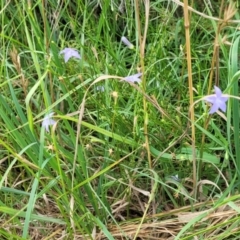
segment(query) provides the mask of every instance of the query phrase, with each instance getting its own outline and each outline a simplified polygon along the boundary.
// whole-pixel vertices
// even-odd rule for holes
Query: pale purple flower
[[[121,40],[128,48],[133,49],[134,47],[134,46],[124,35],[123,37],[122,35]]]
[[[178,174],[170,176],[172,179],[178,182],[182,181],[181,180],[178,176]]]
[[[212,114],[218,111],[218,109],[221,109],[224,113],[226,110],[226,103],[228,99],[228,96],[222,94],[222,91],[216,86],[214,86],[215,92],[215,94],[211,96],[212,95],[205,97],[205,99],[206,101],[212,104],[211,108],[209,112],[211,114]]]
[[[56,122],[56,121],[52,119],[52,117],[54,113],[53,111],[52,113],[46,114],[46,115],[43,120],[42,122],[42,126],[48,133],[49,131],[49,127],[50,125],[54,125]]]
[[[128,82],[133,83],[135,82],[140,83],[141,81],[140,76],[141,78],[142,73],[138,73],[136,74],[125,77],[124,76],[124,80]]]
[[[103,86],[97,86],[96,89],[96,91],[100,92],[104,92],[105,91],[105,87]]]
[[[64,59],[65,63],[68,62],[71,57],[78,58],[76,59],[81,59],[81,57],[77,50],[72,48],[64,48],[61,52],[60,50],[60,54],[63,54],[64,55]]]

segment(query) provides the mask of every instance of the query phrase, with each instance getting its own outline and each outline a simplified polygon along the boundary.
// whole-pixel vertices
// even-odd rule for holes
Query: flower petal
[[[71,57],[71,55],[67,53],[64,55],[64,59],[65,63],[68,62]]]
[[[134,47],[134,46],[124,35],[123,37],[122,35],[121,40],[125,45],[131,49],[135,48]]]
[[[129,82],[134,83],[135,82],[140,83],[141,81],[140,77],[142,76],[142,73],[136,73],[138,74],[131,75],[124,78],[124,80]]]
[[[222,103],[223,102],[228,102],[226,101],[230,98],[227,96],[222,95],[221,98]]]
[[[214,103],[216,101],[216,97],[214,94],[213,96],[209,96],[205,97],[205,100],[210,103]]]
[[[43,120],[42,122],[42,126],[48,133],[49,131],[49,126],[53,125],[57,122],[51,118],[53,116],[54,112],[51,113],[47,114],[46,115]]]
[[[96,91],[103,92],[105,91],[105,87],[103,86],[97,86],[96,89]]]
[[[222,95],[222,93],[221,89],[216,86],[214,86],[216,96],[219,97],[223,96]]]
[[[219,108],[224,112],[226,112],[226,103],[225,102],[221,102],[221,104],[219,104]]]
[[[209,112],[209,114],[212,114],[218,111],[218,105],[217,104],[213,104],[211,107],[211,108]]]
[[[64,59],[65,63],[68,62],[71,57],[78,58],[76,59],[81,59],[81,57],[77,50],[72,48],[67,48],[63,49],[61,52],[60,50],[60,54],[63,54],[64,55]]]

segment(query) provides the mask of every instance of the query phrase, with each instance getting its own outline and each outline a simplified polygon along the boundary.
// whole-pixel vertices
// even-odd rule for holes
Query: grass
[[[0,192],[0,239],[196,239],[239,239],[240,207],[239,180],[240,172],[239,105],[239,28],[240,18],[238,12],[239,4],[228,1],[182,2],[177,0],[167,1],[101,1],[97,0],[87,1],[1,1],[0,102]],[[210,106],[205,100],[207,95],[213,94],[213,85],[218,85],[229,98],[226,112],[209,113]],[[79,51],[81,59],[71,58],[67,63],[59,52],[68,46]],[[54,111],[54,124],[48,133],[42,125],[45,115]],[[123,77],[142,72],[142,82],[138,84],[126,82]],[[134,46],[132,50],[121,42],[121,36],[126,36]]]

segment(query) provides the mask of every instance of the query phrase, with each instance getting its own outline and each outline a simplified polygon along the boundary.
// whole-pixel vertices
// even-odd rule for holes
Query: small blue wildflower
[[[178,174],[170,176],[172,179],[178,182],[182,181],[181,180],[178,176]]]
[[[46,115],[43,120],[42,122],[42,126],[48,133],[49,131],[49,127],[50,125],[54,125],[56,122],[56,121],[52,119],[52,117],[54,113],[53,111],[52,113],[46,114]]]
[[[134,47],[134,46],[124,35],[123,37],[122,35],[121,40],[128,48],[133,49]]]
[[[212,104],[211,108],[209,112],[209,114],[212,114],[218,111],[218,109],[220,109],[224,112],[226,112],[226,103],[228,99],[228,96],[222,94],[222,91],[216,86],[214,86],[215,91],[215,95],[205,97],[205,100],[210,103]]]
[[[141,81],[140,76],[141,78],[142,73],[136,73],[138,74],[131,75],[124,78],[124,80],[128,82],[133,83],[135,82],[140,83]]]
[[[78,58],[76,59],[81,59],[81,57],[77,50],[72,48],[64,48],[61,52],[60,50],[60,54],[63,54],[64,55],[64,59],[65,63],[68,62],[71,57]]]
[[[104,92],[105,91],[105,87],[103,86],[97,86],[96,89],[96,91],[100,92]]]

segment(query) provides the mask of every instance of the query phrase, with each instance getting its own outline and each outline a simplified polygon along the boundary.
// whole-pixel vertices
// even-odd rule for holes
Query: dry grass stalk
[[[10,50],[9,54],[15,68],[20,77],[21,81],[21,86],[23,90],[25,98],[27,96],[27,92],[28,82],[23,73],[22,70],[20,59],[17,49],[14,47]]]

